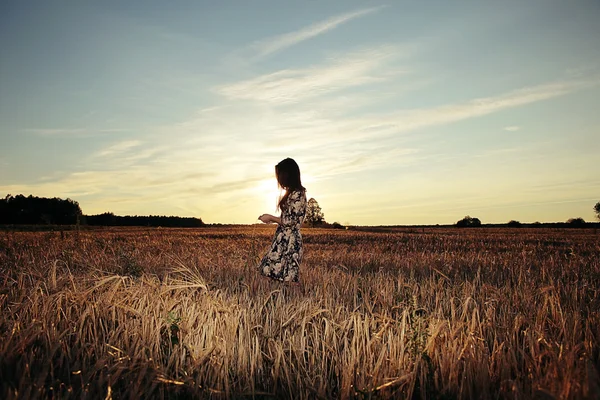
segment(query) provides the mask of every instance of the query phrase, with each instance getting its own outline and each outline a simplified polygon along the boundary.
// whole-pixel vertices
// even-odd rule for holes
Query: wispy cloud
[[[86,130],[82,128],[72,128],[68,129],[64,128],[34,128],[32,129],[26,129],[23,131],[27,132],[32,133],[43,136],[71,135],[78,135],[82,134],[86,132]]]
[[[520,130],[522,128],[519,126],[507,126],[503,128],[506,131],[512,132]]]
[[[599,85],[600,80],[594,79],[592,80],[572,80],[562,81],[524,88],[496,96],[481,98],[461,103],[446,105],[428,109],[401,110],[386,116],[371,117],[371,124],[362,127],[363,130],[376,134],[390,134],[396,132],[410,131],[427,127],[442,125],[482,116],[496,112],[562,96],[579,90]]]
[[[397,55],[398,50],[391,46],[382,46],[377,48],[364,50],[351,54],[331,59],[324,65],[301,69],[289,69],[263,75],[252,79],[221,86],[215,89],[218,93],[232,99],[257,100],[277,104],[297,103],[306,99],[316,97],[346,88],[381,82],[402,71],[386,68],[386,63]]]
[[[400,109],[390,112],[376,112],[366,113],[355,109],[355,104],[361,104],[367,109],[375,109],[381,99],[365,90],[340,94],[344,84],[343,80],[337,83],[335,75],[332,79],[324,78],[317,71],[327,70],[330,66],[313,68],[313,70],[295,78],[289,77],[286,83],[269,75],[219,88],[230,100],[227,107],[214,108],[198,114],[198,118],[185,124],[185,129],[189,131],[219,132],[240,146],[240,150],[246,157],[252,154],[256,159],[277,157],[291,152],[302,156],[310,165],[317,179],[362,170],[382,167],[378,160],[384,160],[385,165],[410,162],[421,162],[425,156],[413,145],[403,144],[402,134],[423,129],[450,124],[562,96],[600,83],[598,79],[558,81],[519,89],[496,95],[420,109]],[[352,71],[353,77],[359,82],[369,82],[373,68],[385,69],[389,66],[371,56],[372,65]],[[312,90],[316,86],[306,82],[318,82],[319,90]],[[373,148],[368,144],[376,142],[379,147]],[[240,135],[239,126],[244,126],[244,133]]]
[[[69,136],[73,137],[86,136],[99,133],[101,134],[108,133],[115,133],[127,131],[127,129],[117,128],[98,129],[80,128],[32,128],[28,129],[23,129],[22,131],[27,133],[31,133],[42,136]]]
[[[598,70],[600,69],[600,62],[594,63],[588,63],[581,65],[569,68],[565,70],[565,74],[572,78],[580,78],[592,74],[598,74]]]
[[[237,123],[222,116],[217,118],[214,116],[209,120],[225,127],[244,126],[248,133],[255,131],[274,135],[269,143],[271,147],[284,149],[292,142],[296,151],[306,147],[317,147],[337,143],[350,143],[358,141],[391,138],[401,133],[454,123],[562,96],[600,83],[598,80],[573,81],[562,81],[524,88],[492,96],[428,108],[416,109],[401,109],[386,113],[364,113],[340,110],[334,113],[328,108],[314,107],[314,98],[307,102],[287,103],[275,103],[276,94],[270,98],[270,88],[247,96],[255,96],[257,101],[242,105],[232,105],[225,113],[233,115]],[[267,103],[278,106],[276,111],[260,105],[263,98],[269,99]],[[305,93],[302,99],[306,100],[309,94]],[[197,121],[202,126],[206,121]],[[228,121],[219,123],[219,119]],[[354,96],[364,96],[359,93]]]
[[[285,49],[301,42],[307,40],[331,30],[343,24],[352,20],[380,10],[383,7],[372,7],[342,14],[314,24],[304,28],[257,42],[249,47],[256,54],[255,58],[261,58],[271,54]]]
[[[138,140],[128,140],[119,142],[108,147],[98,152],[96,156],[102,157],[111,156],[122,153],[133,148],[140,146],[142,142]]]
[[[419,154],[419,150],[398,145],[392,147],[376,146],[372,146],[364,145],[342,151],[339,147],[332,146],[327,149],[328,157],[324,157],[323,153],[317,154],[309,152],[305,153],[303,159],[307,168],[311,173],[313,180],[324,180],[331,177],[350,174],[372,170],[376,170],[384,167],[389,169],[401,164],[405,165],[412,164],[419,162],[423,157]]]

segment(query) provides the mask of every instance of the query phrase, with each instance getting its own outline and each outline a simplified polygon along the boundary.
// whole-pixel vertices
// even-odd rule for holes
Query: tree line
[[[547,227],[564,227],[581,228],[592,224],[588,224],[581,216],[576,218],[570,218],[565,222],[551,222],[542,223],[538,222],[530,223],[522,223],[516,220],[511,220],[505,224],[488,224],[485,226],[504,226],[516,228],[523,227],[536,227],[540,226]],[[460,227],[479,227],[484,226],[479,218],[473,217],[467,215],[463,218],[455,223],[455,226]],[[600,201],[594,207],[597,219],[600,220]]]
[[[162,227],[200,227],[205,225],[200,218],[190,217],[162,216],[155,215],[145,216],[118,216],[108,212],[102,214],[85,216],[85,223],[90,226],[139,226]]]
[[[169,216],[117,216],[110,212],[96,215],[84,215],[78,203],[72,199],[48,198],[20,195],[14,196],[8,195],[0,201],[0,225],[75,225],[104,226],[125,226],[178,227],[199,227],[205,225],[200,218]]]
[[[520,227],[524,226],[533,227],[539,226],[552,227],[586,227],[586,221],[580,217],[575,218],[570,218],[565,222],[543,223],[537,222],[530,224],[524,224],[518,221],[514,220],[509,221],[505,226],[512,227]],[[456,227],[482,227],[481,219],[467,215],[462,219],[456,222]],[[597,202],[593,207],[594,213],[596,214],[596,218],[600,221],[600,202]],[[496,224],[492,224],[493,227]]]
[[[7,225],[23,224],[28,225],[71,225],[108,226],[191,227],[200,227],[205,225],[200,218],[190,217],[164,216],[153,215],[147,216],[118,216],[110,212],[94,215],[84,215],[77,201],[68,199],[38,197],[30,195],[26,197],[22,194],[15,196],[7,195],[4,199],[0,199],[0,225]],[[305,222],[310,226],[317,226],[343,228],[339,223],[328,224],[325,220],[323,212],[316,199],[312,198],[308,200]],[[524,224],[515,220],[497,226],[519,227],[523,226],[582,227],[586,226],[586,221],[580,217],[570,219],[565,222]],[[481,227],[482,223],[479,218],[466,216],[455,223],[456,227]],[[596,216],[600,221],[600,201],[593,206]]]

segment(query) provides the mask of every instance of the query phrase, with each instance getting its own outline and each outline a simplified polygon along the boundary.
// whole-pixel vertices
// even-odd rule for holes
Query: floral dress
[[[282,207],[281,222],[277,227],[271,247],[260,263],[258,268],[261,274],[270,278],[281,281],[287,281],[298,282],[299,278],[299,266],[303,255],[302,242],[300,227],[305,217],[307,204],[305,191],[292,191],[286,202]]]

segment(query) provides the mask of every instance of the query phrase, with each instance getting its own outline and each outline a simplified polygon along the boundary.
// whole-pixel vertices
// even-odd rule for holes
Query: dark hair
[[[287,158],[279,162],[275,167],[275,171],[278,185],[286,191],[284,195],[280,200],[278,204],[278,208],[281,209],[288,199],[292,191],[303,191],[306,189],[302,186],[299,165],[291,158]]]

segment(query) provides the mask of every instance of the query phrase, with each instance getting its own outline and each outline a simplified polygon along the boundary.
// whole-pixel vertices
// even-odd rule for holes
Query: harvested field
[[[426,228],[396,228],[383,231],[304,229],[305,255],[300,286],[280,284],[259,276],[255,267],[272,238],[273,226],[249,226],[191,229],[105,229],[76,232],[0,232],[0,397],[4,399],[29,398],[369,398],[598,398],[600,394],[600,236],[590,229]]]

